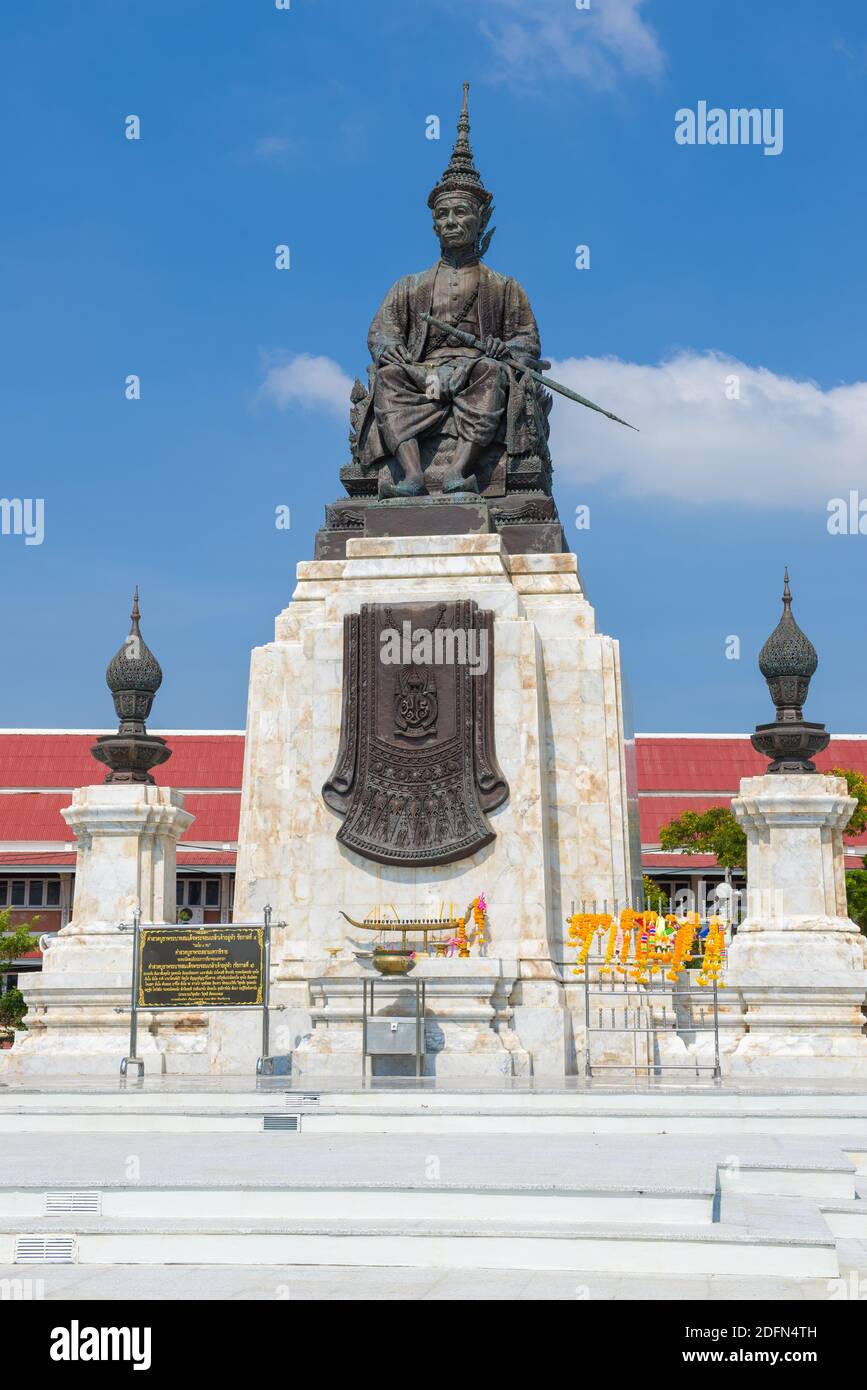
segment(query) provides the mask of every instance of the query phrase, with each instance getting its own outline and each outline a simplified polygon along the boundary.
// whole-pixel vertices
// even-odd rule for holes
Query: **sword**
[[[540,372],[510,357],[499,359],[514,369],[525,373],[545,387],[598,412],[610,419],[638,432],[637,428],[569,388],[545,376]],[[470,333],[449,324],[427,313],[422,313],[421,317],[431,324],[443,330],[447,330],[449,336],[455,337],[460,341],[484,352],[484,343]]]

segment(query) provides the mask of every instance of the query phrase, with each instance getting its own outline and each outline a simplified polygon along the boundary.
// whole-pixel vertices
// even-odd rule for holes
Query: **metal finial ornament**
[[[119,724],[117,735],[100,736],[91,751],[93,756],[111,769],[104,780],[108,783],[135,783],[154,784],[151,768],[166,762],[172,753],[162,738],[147,734],[145,722],[150,713],[154,697],[162,682],[162,669],[141,635],[138,586],[136,586],[132,607],[130,632],[124,643],[108,664],[106,672],[106,682],[112,695]]]
[[[811,757],[826,748],[831,739],[823,724],[805,721],[802,710],[818,660],[815,648],[794,619],[787,567],[784,573],[783,610],[779,623],[761,649],[758,664],[776,708],[776,719],[772,724],[758,725],[750,740],[757,751],[772,759],[767,773],[808,773],[817,771]]]

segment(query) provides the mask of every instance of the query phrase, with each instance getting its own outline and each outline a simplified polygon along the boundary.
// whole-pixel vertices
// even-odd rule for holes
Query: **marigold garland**
[[[698,958],[701,965],[695,982],[703,987],[719,983],[725,957],[725,931],[723,921],[715,917],[710,920],[708,933],[702,944],[699,915],[693,912],[680,919],[673,914],[660,915],[652,911],[640,912],[624,907],[618,920],[610,914],[573,913],[567,920],[569,942],[576,947],[577,953],[572,973],[583,977],[596,934],[607,931],[603,962],[599,969],[599,979],[607,979],[614,971],[640,984],[647,984],[651,977],[664,969],[667,981],[676,982],[678,975]]]
[[[577,946],[578,952],[572,973],[579,976],[583,974],[585,964],[597,932],[603,931],[610,926],[612,919],[609,914],[574,913],[567,919],[570,943]]]

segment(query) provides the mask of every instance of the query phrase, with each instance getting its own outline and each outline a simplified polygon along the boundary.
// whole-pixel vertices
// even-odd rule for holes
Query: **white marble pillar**
[[[743,1004],[746,1032],[727,1061],[730,1075],[835,1080],[867,1076],[867,1045],[862,1008],[867,987],[867,942],[847,915],[842,834],[855,805],[842,778],[815,774],[774,774],[744,779],[732,806],[747,835],[748,914],[731,945],[725,984],[738,990]]]
[[[76,879],[72,918],[47,948],[41,972],[21,984],[30,1010],[25,1020],[27,1031],[17,1035],[13,1050],[0,1054],[0,1074],[24,1076],[116,1073],[128,1049],[133,933],[119,930],[119,923],[131,923],[137,906],[141,907],[143,925],[175,924],[176,842],[195,818],[183,808],[183,794],[171,789],[149,785],[116,783],[81,787],[74,792],[72,804],[61,812],[77,838]],[[164,1070],[171,1054],[192,1055],[194,1071],[197,1051],[205,1068],[206,1022],[183,1014],[145,1015],[140,1019],[139,1050],[151,1069]]]

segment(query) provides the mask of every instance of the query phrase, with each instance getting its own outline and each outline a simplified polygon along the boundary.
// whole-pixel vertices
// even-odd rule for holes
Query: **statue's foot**
[[[405,478],[396,483],[385,482],[381,489],[380,496],[385,499],[404,497],[412,497],[426,494],[427,490],[423,481],[414,480]]]
[[[442,488],[443,493],[479,493],[479,487],[475,475],[465,476],[460,474],[447,478],[443,481]]]

